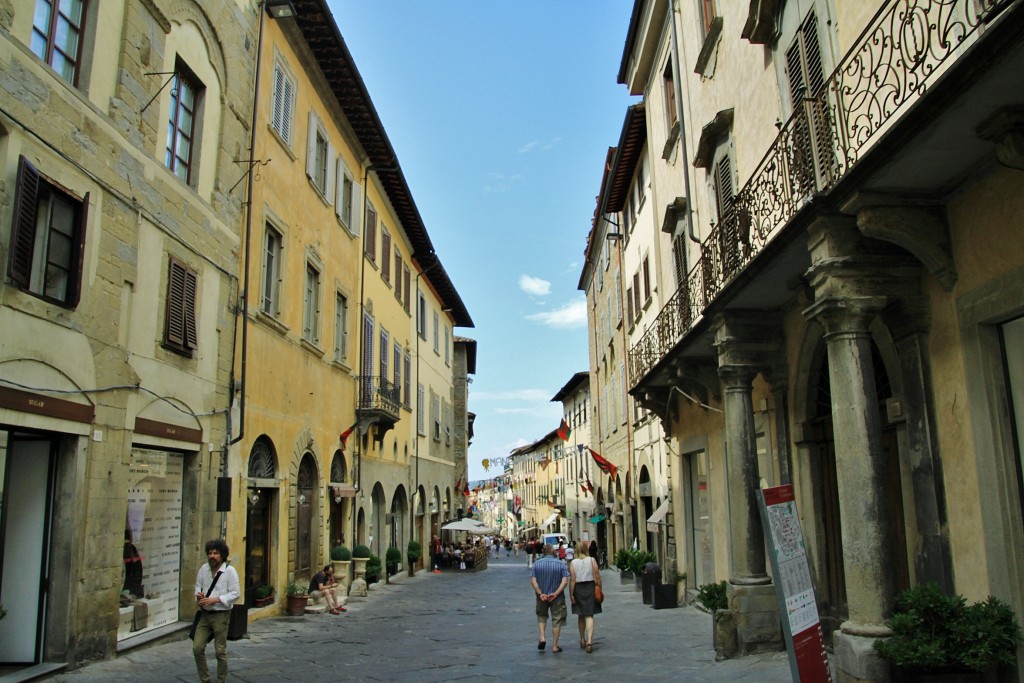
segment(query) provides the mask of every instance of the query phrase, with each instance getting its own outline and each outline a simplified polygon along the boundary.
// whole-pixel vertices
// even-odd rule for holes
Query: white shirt
[[[571,564],[572,569],[575,576],[575,582],[581,582],[594,581],[593,568],[593,561],[588,557],[578,559],[574,559]]]
[[[226,611],[231,609],[232,605],[240,596],[240,584],[236,569],[224,562],[219,569],[222,574],[209,597],[219,598],[219,603],[217,603],[201,609],[208,611]],[[195,593],[201,593],[205,596],[213,580],[213,574],[208,563],[203,563],[198,572],[195,587]]]

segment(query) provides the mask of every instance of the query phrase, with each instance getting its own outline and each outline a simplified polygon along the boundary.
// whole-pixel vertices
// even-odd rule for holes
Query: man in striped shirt
[[[553,547],[547,543],[543,548],[543,557],[534,563],[531,573],[531,581],[536,597],[536,612],[540,637],[538,644],[538,650],[544,650],[546,646],[546,626],[549,615],[552,621],[552,653],[563,652],[558,643],[561,627],[565,624],[567,615],[564,591],[569,581],[569,573],[565,564],[553,557]]]

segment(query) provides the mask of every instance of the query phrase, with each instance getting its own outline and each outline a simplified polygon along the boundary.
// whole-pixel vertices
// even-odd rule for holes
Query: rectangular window
[[[633,277],[634,310],[634,314],[638,320],[643,310],[642,309],[640,273],[638,270]]]
[[[364,239],[364,254],[372,263],[376,263],[376,238],[377,216],[376,209],[371,205],[366,207],[366,233]]]
[[[264,247],[263,280],[261,290],[260,310],[265,314],[276,317],[280,314],[279,305],[279,299],[283,242],[282,236],[268,223],[266,227]]]
[[[620,325],[622,321],[622,316],[623,312],[622,307],[622,291],[621,274],[616,271],[615,280],[615,319],[616,327]]]
[[[652,290],[650,274],[649,260],[648,256],[644,256],[642,264],[643,284],[644,304],[649,303],[651,299]]]
[[[335,202],[335,175],[336,171],[335,152],[330,142],[326,128],[314,111],[310,111],[308,118],[308,129],[306,173],[312,183],[324,199],[331,203]]]
[[[663,90],[665,99],[666,121],[670,129],[677,123],[678,117],[676,106],[675,85],[674,81],[673,64],[669,59],[663,72]]]
[[[687,274],[686,259],[686,240],[685,235],[681,234],[676,236],[673,242],[673,258],[677,289],[682,287],[686,281]]]
[[[398,301],[402,303],[402,272],[403,262],[401,254],[396,246],[394,254],[394,271],[395,279],[394,284],[395,296]]]
[[[435,353],[438,354],[440,353],[439,344],[439,316],[436,310],[433,314],[433,348]]]
[[[427,340],[427,309],[426,300],[423,294],[419,293],[418,296],[417,319],[417,331],[422,340]]]
[[[432,438],[436,441],[440,441],[441,437],[440,408],[440,397],[431,390],[431,417],[433,433],[432,434]]]
[[[362,193],[361,186],[355,182],[355,177],[353,173],[348,167],[343,158],[339,157],[337,161],[335,211],[340,222],[354,235],[360,234],[361,228],[360,223],[362,212]]]
[[[402,383],[403,376],[402,373],[403,368],[402,364],[403,358],[401,348],[397,342],[393,346],[394,385],[393,390],[396,401],[400,401],[401,397]]]
[[[187,184],[192,184],[192,166],[197,128],[197,111],[203,86],[187,71],[183,65],[179,64],[176,70],[171,87],[171,100],[167,132],[165,164],[176,176]]]
[[[280,62],[275,62],[273,76],[271,127],[277,133],[287,146],[291,146],[294,112],[296,86],[294,80]]]
[[[340,293],[336,293],[336,300],[335,322],[334,337],[334,360],[339,362],[347,359],[348,353],[348,302],[346,297]]]
[[[190,357],[198,347],[196,307],[198,275],[183,263],[172,256],[169,260],[168,284],[166,302],[164,338],[163,343],[169,349]]]
[[[391,250],[391,236],[389,231],[382,224],[381,229],[381,275],[383,280],[390,285],[391,282],[391,261],[389,257]]]
[[[720,157],[712,169],[713,176],[714,194],[719,222],[724,221],[733,203],[735,194],[730,159],[727,150]]]
[[[86,5],[85,0],[37,0],[35,9],[30,47],[37,56],[49,65],[64,79],[73,85],[77,85],[82,51],[82,38]]]
[[[634,309],[633,292],[633,286],[628,287],[626,292],[627,312],[627,320],[630,324],[634,321],[635,317]]]
[[[451,341],[451,334],[449,329],[445,325],[444,330],[444,359],[447,366],[451,366],[451,353],[450,349]]]
[[[314,344],[319,344],[320,289],[321,284],[320,280],[321,276],[319,271],[312,263],[307,263],[304,297],[303,330],[303,339]]]
[[[381,381],[381,386],[383,390],[383,382],[387,381],[389,369],[390,350],[390,337],[388,331],[381,327],[379,334],[380,349],[379,354],[379,377]]]
[[[411,299],[410,295],[411,279],[410,269],[407,265],[403,264],[403,303],[404,309],[408,314],[411,309]]]
[[[712,24],[717,15],[716,4],[715,0],[700,0],[700,5],[702,24],[705,36],[711,32]]]
[[[16,193],[9,251],[8,273],[15,285],[41,298],[72,309],[78,304],[80,294],[88,196],[83,200],[70,195],[57,185],[52,183],[24,158],[20,156],[16,186]]]
[[[424,395],[424,387],[422,383],[419,383],[417,391],[417,404],[416,408],[417,414],[417,433],[422,436],[425,435]]]
[[[404,399],[403,404],[407,409],[411,409],[412,405],[411,400],[411,356],[407,353],[403,355],[403,393]]]

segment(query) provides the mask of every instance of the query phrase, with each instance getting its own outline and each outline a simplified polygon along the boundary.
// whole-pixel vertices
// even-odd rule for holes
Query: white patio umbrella
[[[454,521],[447,524],[442,527],[442,531],[446,531],[467,532],[481,535],[486,534],[494,533],[495,529],[488,527],[482,522],[468,518],[465,518],[460,520]]]

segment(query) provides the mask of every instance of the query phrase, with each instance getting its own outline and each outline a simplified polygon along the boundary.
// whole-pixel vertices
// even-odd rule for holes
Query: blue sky
[[[561,406],[549,400],[576,372],[588,369],[585,297],[577,288],[585,246],[608,147],[616,145],[627,106],[635,101],[616,80],[632,4],[627,0],[521,0],[513,3],[488,0],[329,0],[333,13],[392,143],[435,248],[473,318],[475,328],[456,328],[455,334],[478,340],[477,372],[470,388],[470,410],[478,416],[468,458],[470,480],[495,476],[497,467],[485,472],[482,460],[507,457],[513,448],[536,440],[559,426]]]

